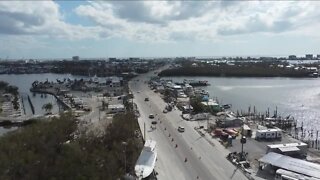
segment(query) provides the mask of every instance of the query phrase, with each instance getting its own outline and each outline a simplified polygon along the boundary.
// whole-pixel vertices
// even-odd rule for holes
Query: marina
[[[319,134],[316,127],[304,126],[305,120],[297,119],[291,114],[286,114],[282,110],[285,108],[276,104],[274,110],[268,106],[264,111],[260,106],[253,104],[248,105],[245,109],[242,103],[241,108],[237,109],[233,105],[232,101],[228,101],[227,104],[220,103],[224,97],[219,96],[213,91],[209,89],[218,85],[211,82],[209,87],[193,87],[184,80],[183,77],[168,79],[162,79],[153,77],[149,82],[149,87],[156,93],[160,93],[160,95],[168,104],[165,113],[171,111],[175,105],[181,110],[183,119],[187,121],[197,121],[199,125],[193,128],[204,138],[207,132],[213,138],[217,138],[221,144],[231,151],[227,157],[234,165],[238,167],[249,177],[254,176],[258,177],[273,176],[274,173],[268,174],[269,170],[262,168],[256,163],[255,159],[260,158],[265,158],[260,155],[266,152],[271,152],[265,156],[269,155],[271,159],[278,156],[275,152],[279,153],[285,159],[289,161],[298,161],[301,163],[309,164],[313,166],[314,162],[309,162],[308,160],[319,156],[315,152],[319,146],[318,138]],[[311,178],[318,178],[318,174],[308,174],[305,170],[289,169],[291,173],[296,173],[301,175],[307,175]],[[268,161],[272,170],[279,168],[284,168],[284,166]],[[242,87],[251,87],[256,85],[242,85]],[[308,132],[307,139],[305,134],[300,132]],[[261,97],[254,97],[250,99],[258,99]],[[289,90],[284,86],[283,91]],[[234,92],[235,89],[225,91]],[[279,145],[272,145],[277,141]],[[295,92],[296,88],[289,89]],[[201,81],[207,81],[203,77]],[[197,93],[206,91],[209,93]],[[269,100],[264,96],[265,101]],[[273,90],[272,85],[269,90]],[[284,93],[279,90],[279,94]],[[268,149],[264,148],[266,144]],[[286,91],[287,94],[292,92]],[[243,147],[246,143],[246,148]],[[305,151],[308,147],[308,152]]]

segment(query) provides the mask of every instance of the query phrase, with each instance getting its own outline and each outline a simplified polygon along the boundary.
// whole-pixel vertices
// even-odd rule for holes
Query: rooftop
[[[294,158],[276,153],[272,152],[271,152],[259,159],[259,162],[265,163],[274,166],[291,171],[309,176],[313,177],[320,178],[320,165],[318,164],[299,159]]]

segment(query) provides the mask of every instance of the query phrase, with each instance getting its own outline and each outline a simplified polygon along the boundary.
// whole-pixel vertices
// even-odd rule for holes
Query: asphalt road
[[[139,119],[139,124],[143,133],[145,124],[146,139],[154,139],[157,143],[158,158],[155,169],[158,173],[158,179],[189,179],[218,180],[226,180],[233,179],[238,180],[247,179],[240,170],[236,169],[225,157],[228,152],[219,144],[210,143],[195,130],[196,123],[186,121],[181,118],[181,112],[177,110],[164,114],[162,112],[166,104],[160,97],[159,95],[150,90],[148,86],[145,82],[149,80],[149,77],[153,75],[153,72],[147,74],[141,75],[129,82],[130,89],[134,95],[134,102],[136,103],[141,115]],[[154,119],[149,119],[149,114],[154,114],[155,116],[154,120],[158,122],[154,130],[151,129],[151,122]],[[185,127],[185,132],[181,133],[177,131],[178,126],[182,126]],[[144,101],[146,97],[150,98],[148,102]],[[185,158],[187,158],[187,162],[185,162]]]

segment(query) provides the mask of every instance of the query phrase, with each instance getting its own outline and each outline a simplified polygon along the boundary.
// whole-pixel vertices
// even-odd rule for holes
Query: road
[[[150,90],[148,86],[145,82],[149,80],[149,77],[153,75],[153,71],[149,73],[139,76],[130,81],[129,84],[130,89],[134,95],[134,102],[136,103],[141,115],[138,121],[143,133],[145,124],[146,139],[154,139],[157,143],[158,158],[155,169],[158,173],[158,179],[185,179],[222,180],[228,180],[233,179],[238,180],[247,179],[240,170],[237,169],[225,158],[228,153],[220,144],[209,143],[207,139],[199,134],[194,128],[197,123],[185,121],[181,117],[181,112],[177,110],[164,114],[162,112],[166,104],[160,97],[159,95]],[[151,129],[151,119],[148,118],[149,114],[157,115],[154,120],[158,121],[155,131]],[[177,131],[178,126],[182,126],[185,127],[185,132],[181,133]],[[150,98],[148,102],[144,101],[146,97]],[[187,162],[185,162],[185,158],[187,158]]]

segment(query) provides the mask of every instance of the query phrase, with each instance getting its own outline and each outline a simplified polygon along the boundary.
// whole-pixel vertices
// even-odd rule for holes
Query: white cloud
[[[97,35],[94,34],[101,29],[98,27],[94,27],[88,28],[78,25],[72,25],[67,23],[63,21],[63,18],[59,10],[59,5],[52,1],[38,1],[34,2],[30,1],[0,1],[0,34],[23,35],[36,35],[52,37],[65,38],[70,39],[93,38]]]
[[[160,42],[174,42],[183,40],[202,41],[219,41],[231,37],[235,37],[239,35],[260,33],[269,35],[290,34],[319,37],[316,27],[320,27],[319,17],[320,19],[320,2],[312,2],[308,1],[298,2],[282,1],[284,2],[272,1],[182,1],[95,1],[77,7],[73,10],[78,16],[90,19],[96,25],[90,26],[75,25],[65,22],[60,10],[59,5],[53,1],[0,1],[0,34],[4,34],[34,36],[43,36],[52,38],[71,39],[82,39],[86,38],[95,39],[103,39],[115,37],[119,38],[123,38],[135,41]]]
[[[310,27],[319,24],[320,11],[316,10],[320,8],[320,2],[291,2],[287,1],[283,2],[256,1],[236,2],[219,2],[215,1],[211,2],[202,1],[198,2],[156,1],[142,1],[126,2],[122,1],[120,2],[91,2],[91,4],[80,6],[74,10],[78,15],[88,17],[98,25],[109,31],[110,35],[129,39],[151,41],[172,41],[184,39],[214,41],[228,35],[235,35],[251,33],[257,33],[278,34],[284,32],[291,32],[304,33],[308,36],[318,36],[310,31]]]

